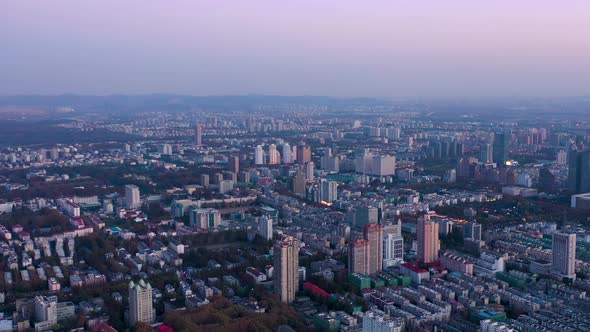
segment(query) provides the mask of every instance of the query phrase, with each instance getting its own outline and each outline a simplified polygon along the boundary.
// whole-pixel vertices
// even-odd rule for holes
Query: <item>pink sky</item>
[[[7,0],[0,3],[0,94],[43,93],[86,93],[91,94],[167,92],[199,95],[256,93],[294,95],[371,96],[419,96],[588,95],[590,90],[590,1],[425,0],[389,1],[303,0],[234,1],[78,0],[53,0],[49,1]]]

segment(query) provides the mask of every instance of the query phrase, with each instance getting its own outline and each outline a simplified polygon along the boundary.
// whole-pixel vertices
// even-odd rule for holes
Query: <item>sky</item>
[[[580,0],[317,0],[1,0],[0,5],[0,95],[27,94],[120,94],[169,93],[198,95],[261,94],[284,95],[320,95],[342,97],[445,97],[522,96],[557,96],[590,95],[590,0]]]

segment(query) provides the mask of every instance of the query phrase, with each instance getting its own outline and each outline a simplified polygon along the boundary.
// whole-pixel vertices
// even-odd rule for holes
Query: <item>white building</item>
[[[140,193],[139,188],[135,185],[126,185],[125,188],[125,198],[126,206],[129,208],[137,208],[141,206]]]
[[[262,145],[258,145],[255,147],[254,154],[254,161],[255,165],[263,165],[264,163],[264,152],[263,147]]]
[[[402,332],[404,328],[404,320],[401,318],[395,318],[391,317],[382,311],[376,308],[372,308],[363,314],[362,327],[362,332]]]
[[[552,247],[552,265],[551,272],[556,275],[563,278],[576,279],[575,268],[576,240],[576,233],[569,233],[553,232]]]
[[[154,321],[154,311],[152,299],[152,288],[150,284],[144,282],[142,278],[136,285],[132,280],[129,284],[129,325],[133,327],[139,322],[142,322],[150,324]]]
[[[383,268],[385,268],[403,263],[403,259],[404,249],[403,251],[404,244],[403,237],[399,234],[385,234],[383,240],[383,251],[384,249],[383,258]]]
[[[336,200],[338,199],[337,191],[338,187],[338,183],[334,181],[330,181],[323,179],[322,179],[320,183],[320,200],[326,202],[331,203]]]
[[[291,155],[291,148],[289,144],[287,143],[285,143],[282,147],[282,162],[285,164],[289,164],[292,162]]]
[[[222,180],[219,185],[219,192],[222,194],[224,194],[233,190],[233,181],[229,180]]]
[[[258,234],[263,238],[266,240],[272,240],[273,234],[273,223],[272,219],[264,217],[260,217],[259,219],[258,230]]]
[[[219,211],[215,209],[209,208],[200,208],[193,206],[191,208],[189,216],[190,224],[204,229],[213,229],[218,227],[221,222],[221,216]]]

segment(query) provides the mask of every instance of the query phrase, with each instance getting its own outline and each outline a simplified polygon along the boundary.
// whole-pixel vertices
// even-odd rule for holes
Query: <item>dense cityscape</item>
[[[147,110],[141,96],[124,102],[65,97],[1,98],[4,126],[0,160],[0,248],[0,331],[379,331],[590,331],[590,122],[587,101],[516,100],[474,103],[431,101],[273,97],[205,98],[196,100],[180,96],[159,96]]]

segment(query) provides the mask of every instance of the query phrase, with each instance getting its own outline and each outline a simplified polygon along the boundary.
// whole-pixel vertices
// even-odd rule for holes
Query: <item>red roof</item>
[[[91,327],[91,330],[98,332],[117,332],[117,330],[108,324],[104,322],[101,322]]]
[[[327,298],[329,297],[329,293],[328,293],[319,287],[314,284],[309,282],[306,282],[303,284],[304,290],[305,288],[309,289],[312,293],[316,294],[325,298]]]
[[[413,264],[409,263],[403,263],[402,266],[414,272],[419,273],[426,273],[429,272]]]
[[[159,326],[158,329],[159,332],[174,332],[176,331],[172,328],[164,324],[164,325]]]

